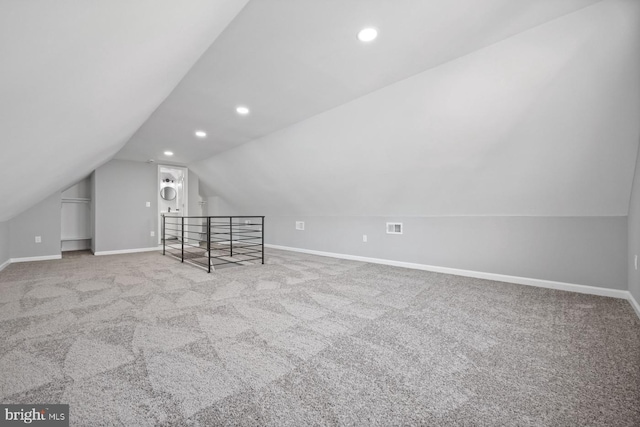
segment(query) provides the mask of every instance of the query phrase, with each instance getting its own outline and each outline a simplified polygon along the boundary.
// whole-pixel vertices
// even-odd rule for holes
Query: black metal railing
[[[179,259],[205,268],[209,272],[219,266],[230,264],[249,265],[259,261],[264,265],[264,216],[174,216],[162,214],[161,218],[162,224],[162,233],[163,255],[169,254]]]

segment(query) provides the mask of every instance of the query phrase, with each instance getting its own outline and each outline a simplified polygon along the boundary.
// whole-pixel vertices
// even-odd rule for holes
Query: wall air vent
[[[403,224],[401,223],[392,223],[388,222],[387,224],[386,222],[386,230],[387,234],[403,234]]]
[[[295,226],[296,224],[296,230],[304,230],[305,228],[305,223],[302,221],[296,221]]]

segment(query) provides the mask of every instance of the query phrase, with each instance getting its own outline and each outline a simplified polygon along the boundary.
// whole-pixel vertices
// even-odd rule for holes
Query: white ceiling
[[[348,0],[255,0],[250,2],[211,46],[175,89],[115,157],[124,159],[143,161],[150,159],[185,164],[208,157],[278,130],[425,70],[469,53],[545,22],[592,4],[598,0],[540,0],[524,1],[502,0]],[[366,25],[379,28],[379,38],[368,45],[356,40],[356,33]],[[247,105],[251,110],[250,116],[240,117],[235,111],[236,105]],[[193,135],[196,129],[206,130],[208,137],[202,141]],[[176,154],[168,159],[161,153],[169,149]]]
[[[0,135],[3,152],[0,167],[13,184],[0,187],[1,222],[78,180],[111,158],[194,165],[204,186],[231,199],[247,188],[238,204],[262,203],[326,213],[381,214],[384,207],[395,206],[405,214],[455,213],[464,208],[472,214],[484,214],[490,206],[508,208],[516,214],[625,214],[637,141],[637,76],[637,28],[637,0],[268,0],[189,0],[152,0],[95,2],[2,0],[0,6]],[[391,142],[413,158],[407,166],[385,163]],[[356,40],[356,31],[369,24],[379,28],[379,39],[367,45]],[[347,187],[359,188],[361,178],[370,180],[353,202],[348,194],[332,200],[331,196]],[[242,118],[234,112],[239,103],[251,107],[251,115]],[[226,181],[229,175],[242,172],[244,183]],[[453,199],[446,194],[462,188],[467,196]],[[192,134],[197,128],[209,132],[203,141]],[[486,106],[481,100],[492,99],[497,90],[500,101]],[[305,150],[292,158],[298,139]],[[530,185],[518,188],[509,174]],[[474,171],[480,179],[464,180],[467,172]],[[161,153],[168,149],[176,153],[169,161]],[[508,206],[505,197],[517,196],[519,201]],[[422,174],[426,158],[431,174]],[[449,181],[447,189],[432,183]],[[428,210],[437,201],[443,209]],[[422,192],[419,203],[411,195]],[[411,178],[414,186],[400,185]],[[367,147],[368,137],[378,144]]]
[[[215,214],[331,216],[615,216],[627,216],[640,132],[640,2],[633,0],[609,0],[592,5],[376,91],[274,133],[190,165],[210,196],[218,196],[209,206],[226,207]]]
[[[163,100],[245,4],[245,0],[192,0],[185,2],[170,0],[113,0],[109,1],[41,0],[1,0],[0,5],[0,145],[0,169],[10,182],[0,187],[0,221],[6,220],[87,175],[98,166],[111,158],[129,139]]]

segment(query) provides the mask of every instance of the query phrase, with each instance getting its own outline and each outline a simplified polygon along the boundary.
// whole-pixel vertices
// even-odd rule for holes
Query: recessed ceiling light
[[[250,111],[247,107],[243,106],[238,106],[236,109],[237,113],[242,115],[246,115],[249,114],[249,110]]]
[[[173,156],[174,153],[170,151],[165,151],[164,154],[166,156]]]
[[[364,42],[369,42],[373,40],[377,37],[378,33],[378,32],[375,28],[369,27],[370,28],[365,28],[358,32],[357,38],[361,41]]]
[[[195,131],[195,135],[200,138],[203,138],[207,136],[207,133],[201,130],[197,130],[199,131]]]

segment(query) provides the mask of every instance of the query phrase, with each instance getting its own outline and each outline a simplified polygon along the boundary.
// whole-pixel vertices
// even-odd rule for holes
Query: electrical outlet
[[[151,207],[151,202],[146,202],[146,207]]]
[[[42,241],[42,240],[41,236],[35,236],[35,243],[41,243]]]
[[[368,240],[366,233],[364,236],[363,234],[362,240],[363,242],[367,242]]]
[[[305,229],[305,223],[302,221],[296,221],[295,226],[296,226],[296,230],[304,231]]]
[[[155,236],[155,232],[153,231],[151,231],[150,234],[151,237],[154,237]]]

